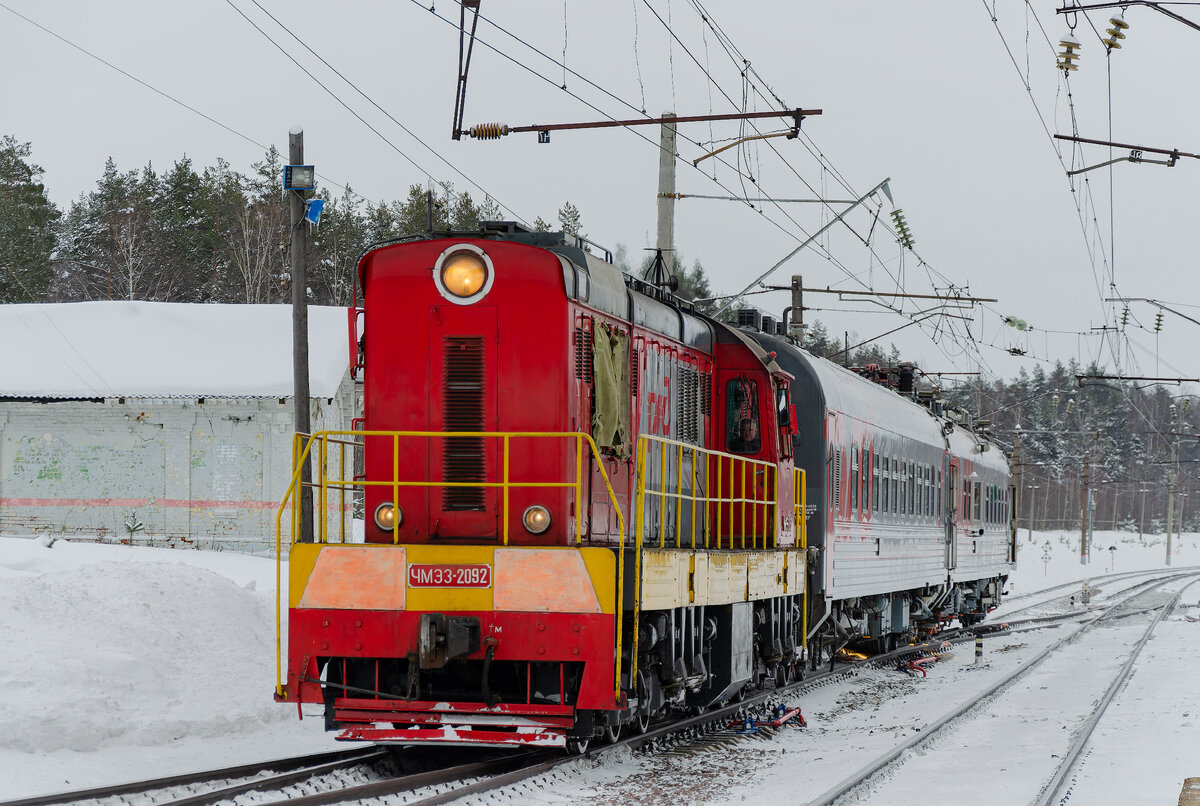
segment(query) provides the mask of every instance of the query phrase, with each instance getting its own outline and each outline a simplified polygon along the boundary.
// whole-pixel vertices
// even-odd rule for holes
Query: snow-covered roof
[[[102,301],[60,304],[0,304],[0,397],[66,398],[153,397],[289,397],[293,396],[292,318],[291,306]],[[311,306],[309,310],[310,390],[313,397],[334,397],[348,369],[347,314],[344,308]]]

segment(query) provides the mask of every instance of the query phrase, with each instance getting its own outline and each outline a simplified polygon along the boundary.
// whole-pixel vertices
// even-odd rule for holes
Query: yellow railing
[[[313,540],[318,543],[329,543],[329,515],[330,491],[339,497],[339,542],[346,542],[347,496],[370,487],[391,487],[393,503],[398,501],[400,488],[497,488],[502,491],[501,538],[503,546],[509,544],[509,493],[512,488],[572,488],[575,492],[575,536],[577,546],[583,542],[582,521],[587,510],[584,494],[584,445],[599,472],[618,520],[618,577],[617,581],[615,698],[620,701],[624,581],[625,523],[623,513],[601,459],[600,451],[590,435],[576,432],[443,432],[421,431],[321,431],[310,436],[298,433],[294,435],[292,477],[276,515],[276,581],[277,693],[283,694],[282,661],[282,625],[281,580],[284,512],[291,507],[290,545],[297,542],[305,512],[299,501],[305,488],[312,488],[316,499],[314,509],[321,515]],[[500,482],[467,482],[400,479],[400,439],[464,438],[498,439],[502,442]],[[549,482],[514,481],[510,477],[510,454],[513,439],[567,439],[575,442],[575,477],[573,481]],[[374,438],[372,448],[379,451],[380,439],[390,439],[393,461],[391,480],[367,480],[354,477],[354,451],[363,451],[366,438]],[[316,456],[315,479],[310,482],[302,482],[302,470]],[[336,447],[336,473],[330,473],[331,445]],[[399,544],[398,531],[393,537],[393,544]]]
[[[799,572],[806,580],[808,563],[807,548],[807,501],[806,474],[804,470],[797,468],[794,471],[794,532],[795,542],[802,550],[803,565]],[[808,587],[807,582],[804,587],[802,615],[802,647],[807,649],[808,597]]]
[[[646,525],[647,497],[658,499],[658,548],[667,547],[668,501],[674,501],[674,548],[734,548],[734,540],[739,542],[738,548],[771,548],[777,545],[775,522],[778,493],[778,466],[772,463],[707,449],[663,437],[642,435],[637,444],[637,482],[635,500],[636,537],[640,549]],[[683,539],[683,511],[690,507],[689,541]],[[655,478],[646,478],[652,458],[659,459]],[[690,485],[684,490],[685,457],[690,465]],[[698,541],[697,522],[703,522],[703,543]],[[722,487],[728,487],[729,495],[722,495]],[[697,518],[698,506],[704,517]]]
[[[575,492],[576,513],[584,513],[584,444],[588,446],[590,457],[595,460],[614,507],[620,512],[610,481],[599,458],[599,449],[589,435],[576,432],[464,432],[400,431],[322,431],[311,435],[304,446],[305,434],[294,435],[294,475],[279,510],[279,517],[290,504],[292,509],[291,540],[295,543],[300,530],[302,509],[292,500],[303,486],[312,488],[317,499],[315,509],[323,513],[329,512],[329,491],[339,494],[341,511],[346,512],[346,494],[373,486],[392,487],[392,501],[399,499],[399,489],[411,487],[440,488],[497,488],[502,490],[502,516],[501,537],[503,545],[509,544],[509,491],[513,488],[572,488]],[[472,438],[501,440],[501,480],[493,482],[472,482],[400,479],[400,441],[404,438]],[[509,476],[512,439],[572,439],[575,443],[575,481],[542,482],[514,481]],[[363,450],[363,438],[390,438],[393,458],[392,480],[373,480],[345,478],[347,449]],[[300,473],[304,463],[315,456],[317,465],[316,479],[309,483],[300,483]],[[321,518],[314,539],[318,543],[330,542],[327,518]],[[330,445],[337,446],[339,477],[330,477]],[[582,544],[582,517],[576,517],[576,544]],[[345,542],[345,517],[340,520],[339,542]],[[281,518],[277,523],[277,531],[282,528]],[[379,444],[376,440],[373,445],[377,451]]]
[[[674,502],[675,548],[734,548],[735,539],[741,549],[774,548],[778,546],[777,511],[780,490],[778,466],[772,463],[708,449],[658,436],[641,435],[637,444],[636,465],[634,555],[634,579],[640,581],[635,585],[632,620],[634,625],[631,658],[631,689],[636,685],[638,654],[638,624],[641,602],[641,559],[646,529],[647,497],[658,499],[658,548],[666,547],[668,499]],[[807,549],[805,472],[796,468],[792,480],[794,484],[795,541]],[[657,472],[653,473],[659,489],[648,489],[649,458],[658,457]],[[690,508],[689,541],[683,541],[682,513],[686,506]],[[697,538],[697,505],[702,511],[702,545]],[[684,457],[688,459],[690,483],[684,491]],[[805,584],[804,609],[807,620],[807,588]],[[800,573],[807,574],[807,557]],[[668,471],[674,458],[674,475]],[[701,462],[705,472],[697,473]]]

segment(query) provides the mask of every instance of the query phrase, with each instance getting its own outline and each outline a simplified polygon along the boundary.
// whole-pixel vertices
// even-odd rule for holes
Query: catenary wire
[[[306,50],[365,99],[369,103],[453,171],[486,196],[484,197],[494,199],[498,205],[523,223],[527,223],[522,216],[503,202],[494,194],[490,193],[465,173],[379,104],[352,81],[314,50],[286,25],[260,4],[259,0],[250,0],[256,7],[265,14]]]

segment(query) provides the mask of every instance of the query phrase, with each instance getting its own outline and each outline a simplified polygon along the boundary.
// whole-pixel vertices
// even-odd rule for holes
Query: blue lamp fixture
[[[313,190],[315,186],[315,165],[288,165],[284,167],[283,180],[283,189],[288,190]]]

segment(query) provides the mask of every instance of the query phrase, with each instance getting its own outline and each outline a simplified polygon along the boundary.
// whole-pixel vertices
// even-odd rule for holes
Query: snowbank
[[[319,720],[297,721],[296,709],[275,703],[274,560],[229,553],[100,545],[0,537],[0,609],[6,614],[4,636],[12,652],[0,673],[0,798],[170,773],[328,748],[331,742]]]

